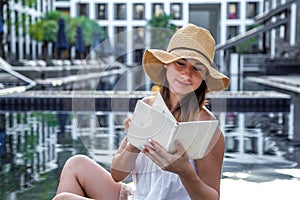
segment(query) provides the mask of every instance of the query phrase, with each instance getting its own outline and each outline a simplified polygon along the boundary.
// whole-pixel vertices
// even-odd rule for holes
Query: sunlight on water
[[[221,200],[279,200],[284,200],[282,199],[291,200],[297,200],[299,197],[299,192],[300,180],[295,179],[287,180],[275,180],[268,182],[263,182],[259,183],[242,180],[222,179],[221,186]]]

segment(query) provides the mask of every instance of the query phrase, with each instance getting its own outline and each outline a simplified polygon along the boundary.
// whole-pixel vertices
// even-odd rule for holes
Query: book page
[[[205,153],[213,135],[214,134],[218,124],[218,120],[211,120],[209,121],[200,121],[182,122],[178,124],[176,132],[171,142],[167,145],[166,150],[172,153],[176,151],[176,149],[174,143],[175,140],[178,139],[186,150],[188,157],[192,159],[198,159],[202,158],[205,154]]]
[[[127,134],[127,139],[129,143],[142,150],[144,144],[149,144],[149,139],[156,140],[160,145],[164,146],[168,143],[170,135],[172,131],[175,123],[163,114],[154,109],[145,103],[139,100],[137,103],[130,125]]]
[[[177,138],[186,150],[189,158],[194,159],[199,159],[206,155],[205,153],[218,124],[218,120],[204,121],[176,122],[168,109],[160,95],[159,95],[155,103],[155,107],[152,107],[140,100],[137,102],[129,128],[126,136],[129,143],[140,149],[142,149],[145,144],[149,144],[149,139],[155,140],[169,152],[173,154],[176,150],[174,142]]]
[[[163,114],[167,117],[175,122],[176,122],[176,119],[175,118],[165,103],[160,93],[158,91],[158,93],[154,102],[152,106],[155,109]]]

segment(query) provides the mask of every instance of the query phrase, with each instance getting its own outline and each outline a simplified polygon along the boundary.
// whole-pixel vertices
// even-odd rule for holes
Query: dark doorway
[[[190,4],[189,7],[189,22],[194,24],[205,28],[209,30],[215,39],[217,45],[219,43],[220,39],[220,28],[219,30],[220,24],[220,4]]]

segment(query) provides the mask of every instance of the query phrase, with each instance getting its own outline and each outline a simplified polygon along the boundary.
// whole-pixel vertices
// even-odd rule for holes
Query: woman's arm
[[[121,143],[121,144],[117,152],[112,161],[111,168],[111,174],[114,180],[118,182],[119,181],[123,180],[130,174],[134,167],[136,158],[137,158],[139,152],[141,151],[135,147],[127,142],[126,137]],[[150,97],[145,97],[141,100],[150,106],[154,97],[152,96],[148,96]],[[130,116],[129,118],[128,118],[124,120],[125,132],[127,133],[131,120]]]
[[[218,126],[210,143],[207,149],[206,155],[201,159],[194,160],[196,164],[198,175],[195,171],[192,165],[188,165],[187,169],[177,172],[180,178],[187,191],[192,199],[201,199],[216,200],[220,198],[220,187],[222,168],[223,161],[225,149],[225,142],[223,134]],[[216,120],[215,116],[205,107],[199,112],[198,120]]]
[[[129,175],[133,168],[138,154],[140,151],[135,147],[127,142],[126,138],[124,138],[116,154],[113,158],[110,171],[113,178],[116,182],[122,181],[123,180]],[[129,127],[129,124],[131,120],[130,118],[126,118],[124,122],[125,127],[125,131],[126,133]]]
[[[135,163],[135,161],[140,151],[135,147],[132,145],[128,143],[126,139],[124,139],[118,151],[114,157],[113,158],[110,171],[113,179],[117,182],[124,180],[131,172],[133,170]]]
[[[220,197],[220,188],[221,172],[224,153],[224,138],[219,129],[217,129],[216,134],[220,134],[217,142],[209,153],[203,158],[195,161],[199,175],[197,173],[194,168],[191,164],[183,146],[177,140],[175,143],[177,151],[175,154],[171,154],[164,150],[165,149],[155,141],[151,141],[151,146],[146,145],[143,152],[165,171],[169,171],[178,174],[179,178],[189,194],[190,198],[196,200],[200,199],[207,200],[218,200]]]
[[[184,170],[178,174],[181,180],[187,191],[192,199],[205,199],[212,200],[216,199],[216,200],[220,198],[220,187],[222,167],[224,152],[225,145],[224,138],[221,133],[217,142],[211,152],[209,153],[203,158],[195,161],[196,163],[197,170],[200,174],[197,174],[191,165]]]

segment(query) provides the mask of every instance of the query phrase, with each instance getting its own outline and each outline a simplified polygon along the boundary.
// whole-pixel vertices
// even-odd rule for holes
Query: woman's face
[[[207,68],[200,62],[194,59],[180,59],[165,65],[166,70],[166,74],[169,85],[170,90],[175,94],[177,98],[181,99],[188,94],[195,90],[201,85],[202,81],[206,79],[207,72]]]

